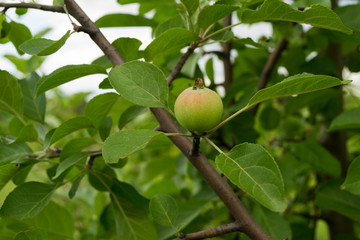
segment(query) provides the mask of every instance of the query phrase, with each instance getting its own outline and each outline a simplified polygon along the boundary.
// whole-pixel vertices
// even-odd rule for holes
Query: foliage
[[[34,14],[23,9],[41,6],[33,2],[23,8],[20,2],[12,6],[0,5],[5,8],[0,16],[0,43],[15,46],[18,55],[4,55],[18,70],[0,69],[0,239],[118,239],[141,240],[185,238],[182,233],[197,232],[239,220],[229,205],[242,203],[261,227],[274,239],[360,239],[360,183],[359,167],[360,142],[359,131],[360,123],[359,92],[343,73],[359,71],[360,30],[357,10],[360,5],[331,5],[330,1],[293,1],[291,5],[280,0],[180,0],[118,0],[119,4],[137,3],[139,15],[115,13],[104,16],[95,21],[97,27],[146,27],[152,30],[153,41],[139,50],[142,43],[139,39],[122,37],[112,42],[113,53],[99,44],[105,55],[83,64],[60,66],[48,75],[41,74],[41,65],[47,55],[56,54],[78,32],[86,32],[97,43],[100,32],[89,24],[80,26],[74,24],[74,32],[68,31],[56,41],[42,37],[48,30],[34,36],[27,26],[16,22],[7,16],[7,11],[17,6],[16,14]],[[177,124],[173,112],[175,98],[198,77],[204,78],[210,89],[220,92],[224,106],[223,122],[200,137]],[[104,79],[98,87],[112,91],[89,98],[89,93],[80,93],[69,96],[58,90],[58,86],[93,73]],[[243,38],[235,26],[260,22],[269,22],[274,34],[259,39]],[[254,224],[245,224],[245,228],[230,229],[234,233],[217,232],[217,239],[249,239],[247,228]],[[237,198],[228,201],[216,184],[229,184]],[[55,1],[50,9],[60,9],[60,14],[76,17],[76,13],[63,7],[64,1]],[[206,156],[212,170],[199,168],[196,161]],[[225,176],[228,182],[211,183],[206,176],[214,177]],[[168,131],[173,128],[175,122],[185,133]],[[194,141],[192,151],[185,151],[190,143],[186,138]],[[120,56],[115,63],[113,55]],[[209,47],[220,50],[208,51]]]

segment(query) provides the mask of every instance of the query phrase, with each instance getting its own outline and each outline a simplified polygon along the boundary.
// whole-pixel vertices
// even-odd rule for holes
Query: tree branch
[[[231,188],[216,171],[205,156],[200,151],[198,156],[191,155],[189,154],[193,148],[193,144],[186,137],[180,136],[170,136],[170,138],[173,142],[193,164],[198,170],[213,189],[228,208],[231,213],[238,222],[244,233],[254,240],[270,240],[272,239],[251,216]],[[72,0],[65,0],[66,7],[71,15],[80,22],[83,26],[97,32],[89,36],[98,45],[105,54],[114,65],[119,65],[125,63],[117,50],[113,47],[96,26],[76,3]],[[162,108],[151,108],[151,110],[159,122],[162,130],[168,133],[183,133],[181,131],[167,111]],[[182,70],[179,66],[177,71]]]
[[[264,67],[261,74],[260,79],[257,86],[257,90],[261,90],[261,89],[265,88],[270,78],[272,72],[278,59],[280,58],[282,52],[286,49],[288,42],[285,38],[282,38],[273,52],[270,54]],[[257,112],[259,104],[257,104],[251,111],[255,114]]]
[[[170,85],[177,75],[180,72],[186,61],[194,51],[197,47],[199,43],[197,42],[194,43],[193,42],[187,50],[186,53],[182,55],[173,71],[170,74],[167,78],[168,85]]]
[[[233,80],[233,72],[231,60],[231,53],[232,43],[230,42],[225,42],[227,43],[223,43],[222,46],[223,52],[222,59],[224,66],[224,85],[225,91],[228,90]],[[224,26],[230,26],[232,22],[232,16],[231,14],[224,18]]]
[[[195,240],[200,239],[211,238],[227,234],[228,233],[237,232],[241,231],[241,228],[239,223],[238,222],[234,222],[232,223],[223,225],[213,228],[202,231],[197,232],[188,234],[181,234],[175,239],[173,240]]]
[[[86,30],[90,32],[93,34],[88,34],[91,38],[112,62],[114,66],[119,65],[125,63],[124,59],[122,57],[118,52],[115,47],[110,44],[110,43],[104,36],[94,22],[91,21],[91,20],[78,5],[75,1],[71,0],[65,0],[64,2],[69,13],[70,14],[81,24],[83,28],[88,29]]]
[[[25,3],[21,2],[23,3],[0,3],[0,7],[4,7],[3,13],[4,11],[5,13],[7,9],[14,8],[19,8],[36,9],[46,11],[62,13],[65,13],[65,11],[63,7],[58,5],[46,5],[29,3]]]

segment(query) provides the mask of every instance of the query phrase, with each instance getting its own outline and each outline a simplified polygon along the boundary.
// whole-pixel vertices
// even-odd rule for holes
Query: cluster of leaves
[[[225,122],[210,137],[217,151],[204,141],[200,147],[219,172],[227,177],[242,200],[258,223],[275,239],[309,239],[316,235],[330,210],[349,218],[355,229],[352,235],[339,235],[337,239],[349,239],[359,235],[360,210],[357,204],[360,200],[359,155],[360,149],[358,131],[360,124],[360,112],[350,87],[346,85],[347,95],[334,87],[348,84],[336,69],[347,67],[350,71],[359,72],[360,28],[356,19],[359,5],[341,7],[332,12],[329,1],[309,6],[307,1],[297,1],[291,6],[279,0],[251,1],[232,0],[204,1],[182,0],[178,3],[172,0],[118,0],[119,4],[139,3],[139,15],[119,14],[106,15],[96,21],[97,27],[151,27],[154,40],[142,50],[138,50],[143,42],[133,38],[119,38],[112,43],[127,63],[114,67],[104,55],[90,63],[64,66],[45,76],[40,76],[35,72],[41,65],[43,57],[57,52],[72,34],[69,30],[58,41],[42,38],[46,31],[33,36],[27,27],[0,15],[0,40],[3,45],[11,41],[20,56],[6,56],[23,75],[23,79],[17,79],[5,70],[0,70],[0,185],[2,206],[0,212],[0,239],[73,239],[75,235],[83,239],[163,239],[173,238],[179,231],[192,232],[229,222],[227,210],[180,151],[171,143],[166,134],[154,130],[159,124],[148,108],[163,108],[172,114],[175,98],[198,77],[209,79],[211,88],[215,88],[214,62],[223,59],[220,53],[204,56],[203,45],[230,44],[236,55],[232,64],[233,79],[223,98]],[[70,97],[53,90],[51,96],[44,93],[66,82],[97,73],[104,78],[98,88],[117,91],[98,95],[85,103],[86,93]],[[249,38],[240,38],[220,20],[232,13],[243,24],[272,21],[273,37],[256,42]],[[332,155],[319,139],[346,130],[347,157],[352,160],[349,169],[342,169],[338,155]],[[257,84],[271,48],[284,38],[289,45],[281,55],[269,79],[267,88],[257,91]],[[186,62],[176,79],[169,86],[166,77],[174,70],[185,46],[199,48]],[[341,46],[342,63],[336,62],[325,52],[335,46]],[[208,59],[204,69],[198,64],[201,58]],[[261,103],[257,112],[246,111]],[[339,114],[342,104],[341,98],[345,104],[345,112]],[[306,30],[302,23],[314,26]],[[287,72],[275,71],[281,67]],[[32,56],[25,60],[24,53]],[[147,17],[149,12],[153,14],[151,19]]]

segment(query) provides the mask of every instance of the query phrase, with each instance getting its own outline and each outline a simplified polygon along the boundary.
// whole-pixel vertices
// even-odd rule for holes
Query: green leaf
[[[11,75],[8,72],[1,70],[0,71],[1,86],[0,91],[0,110],[8,112],[14,115],[20,119],[21,120],[22,120],[23,112],[23,98],[20,86],[19,85],[17,80]]]
[[[282,216],[278,213],[273,212],[265,208],[260,205],[255,205],[253,210],[251,213],[254,218],[270,235],[273,239],[286,239],[291,240],[292,238],[292,233],[290,225]]]
[[[20,219],[29,218],[36,216],[48,203],[50,200],[52,195],[55,190],[55,185],[51,184],[47,184],[38,182],[26,182],[13,190],[6,198],[0,210],[0,214],[4,216],[9,217]]]
[[[46,99],[45,94],[42,94],[37,97],[35,95],[36,85],[40,78],[35,72],[32,72],[29,77],[24,80],[20,81],[19,82],[22,92],[24,99],[24,115],[30,119],[41,123],[44,123],[45,112],[46,108]]]
[[[174,28],[185,28],[184,22],[182,20],[181,16],[177,15],[173,17],[172,17],[161,23],[157,26],[153,32],[153,36],[156,37],[157,37],[162,33],[169,29]]]
[[[55,130],[51,137],[50,144],[51,145],[62,138],[75,131],[85,128],[89,128],[93,127],[93,126],[88,118],[84,117],[75,117],[64,122]]]
[[[27,228],[34,228],[46,231],[49,237],[46,239],[54,239],[58,240],[63,239],[74,239],[74,221],[73,217],[66,208],[61,206],[57,204],[52,201],[50,201],[44,209],[36,216],[34,218],[23,220],[20,224],[26,224],[30,227]]]
[[[0,165],[2,165],[10,162],[14,160],[20,159],[31,154],[33,152],[32,151],[25,143],[17,141],[10,144],[5,144],[0,142]]]
[[[42,93],[46,92],[46,91],[56,87],[73,80],[85,76],[95,74],[106,74],[106,70],[104,67],[97,65],[88,65],[85,64],[81,65],[68,65],[60,68],[56,70],[50,74],[44,77],[38,82],[36,92],[37,97]]]
[[[112,44],[119,52],[120,54],[124,59],[127,62],[138,59],[139,57],[139,48],[142,44],[143,43],[139,40],[135,38],[117,38]]]
[[[349,5],[336,8],[335,11],[339,16],[343,22],[344,24],[353,29],[356,30],[360,31],[360,15],[358,14],[360,10],[360,4],[356,4],[358,5]]]
[[[154,65],[152,64],[140,61],[132,61],[115,67],[110,71],[109,76],[110,82],[118,93],[127,100],[139,105],[149,107],[167,107],[168,93],[169,91],[166,79],[162,71]]]
[[[85,148],[95,144],[97,143],[93,138],[85,137],[81,137],[79,138],[75,138],[70,140],[63,148],[60,155],[60,161],[62,161],[70,156],[79,152]]]
[[[340,177],[340,171],[341,167],[339,161],[333,156],[323,147],[314,141],[308,140],[299,143],[293,144],[294,150],[294,154],[300,162],[305,162],[312,166],[319,171],[327,174],[334,177]]]
[[[167,30],[154,39],[144,50],[144,57],[146,61],[151,61],[158,56],[172,50],[180,49],[192,42],[199,40],[199,37],[194,33],[188,30],[181,28],[175,27],[177,28],[172,28]]]
[[[215,79],[214,78],[214,71],[213,58],[210,58],[206,63],[205,67],[206,73],[207,76],[212,83],[214,83]]]
[[[17,136],[17,141],[26,142],[30,142],[39,140],[38,139],[38,134],[36,129],[34,125],[32,124],[26,124],[21,130],[18,137]]]
[[[56,41],[48,39],[42,38],[36,38],[26,41],[19,46],[19,49],[28,54],[38,56],[46,56],[54,53],[60,49],[65,43],[66,41],[70,36],[70,29],[62,38]]]
[[[85,172],[81,174],[73,183],[70,190],[69,189],[68,195],[71,200],[75,195],[80,185],[81,181],[85,175]]]
[[[360,169],[360,156],[359,156],[353,160],[350,165],[347,172],[346,178],[344,182],[341,186],[341,189],[352,193],[358,195],[360,195],[360,173],[359,175]]]
[[[14,164],[7,164],[1,165],[0,163],[0,191],[7,183],[9,181],[22,169]]]
[[[263,205],[273,211],[281,212],[285,209],[287,204],[284,192],[284,185],[280,171],[275,161],[264,148],[259,145],[246,143],[235,146],[229,153],[223,153],[217,156],[215,161],[217,166],[229,179],[233,183],[241,188],[245,192],[254,198]]]
[[[189,16],[192,16],[196,11],[199,7],[199,0],[181,0],[181,1],[185,7],[187,12],[189,13]]]
[[[95,23],[99,28],[106,27],[121,27],[144,26],[148,26],[153,27],[157,25],[158,24],[154,21],[150,19],[146,18],[142,16],[138,16],[129,14],[110,14],[102,17],[95,22]]]
[[[81,161],[85,161],[87,159],[88,155],[88,153],[83,152],[79,152],[75,154],[70,156],[59,163],[58,167],[57,167],[55,176],[53,176],[53,180],[54,179],[58,178],[61,174],[71,167],[77,163]]]
[[[329,129],[329,131],[346,130],[360,129],[360,107],[358,107],[344,112],[337,116],[331,123]]]
[[[102,124],[110,110],[119,98],[119,95],[115,93],[109,92],[111,93],[107,93],[99,95],[98,95],[93,98],[86,104],[85,111],[85,116],[92,122],[94,126],[98,127]]]
[[[340,186],[343,180],[340,179],[336,179],[327,182],[321,185],[316,193],[316,197],[315,201],[318,206],[323,209],[329,209],[337,212],[352,219],[360,224],[360,208],[359,204],[360,200],[360,196],[353,195],[349,192],[340,190]]]
[[[123,130],[119,132],[115,133],[108,137],[104,143],[103,150],[103,156],[106,163],[117,163],[119,160],[124,158],[137,151],[141,150],[146,147],[148,143],[156,137],[164,135],[163,133],[151,130],[141,129],[143,130]]]
[[[201,29],[205,30],[211,25],[221,19],[227,16],[240,7],[236,6],[216,4],[214,5],[208,6],[203,8],[200,13],[198,19],[198,24]]]
[[[100,126],[99,129],[99,134],[102,140],[105,141],[108,136],[109,136],[112,126],[113,122],[111,117],[109,115],[103,122]]]
[[[349,83],[334,77],[322,75],[300,74],[285,79],[279,83],[261,90],[256,93],[249,101],[248,106],[251,106],[261,102],[267,100],[274,98],[294,95],[301,94],[324,89],[336,86]]]
[[[125,110],[121,115],[118,124],[118,128],[121,129],[128,123],[138,116],[146,112],[147,110],[147,108],[136,105],[134,105]]]
[[[352,33],[352,30],[343,24],[339,16],[332,11],[328,8],[318,4],[314,4],[309,8],[304,11],[299,11],[292,8],[291,6],[280,0],[265,0],[259,9],[255,10],[246,9],[243,13],[241,17],[241,21],[245,23],[251,23],[261,21],[286,21],[302,23],[310,24],[316,27],[318,27],[338,31],[350,34]]]
[[[46,231],[37,229],[33,230],[29,230],[18,233],[15,237],[14,240],[46,240],[48,239],[48,235],[47,235]]]
[[[19,48],[20,45],[24,42],[32,38],[32,35],[30,31],[25,25],[12,21],[11,23],[10,21],[10,31],[8,35],[10,41],[13,43],[17,50],[20,55],[24,54],[23,53]]]
[[[154,226],[152,222],[148,218],[146,213],[137,207],[136,207],[130,202],[116,195],[112,197],[112,204],[114,209],[117,239],[138,240],[157,240],[157,234]]]
[[[176,219],[178,215],[178,207],[177,203],[175,199],[169,195],[163,194],[159,194],[157,195],[151,199],[149,207],[150,211],[151,214],[156,222],[161,225],[169,226],[173,226]]]

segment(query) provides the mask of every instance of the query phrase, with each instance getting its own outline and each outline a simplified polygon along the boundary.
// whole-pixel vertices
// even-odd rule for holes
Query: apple
[[[199,134],[203,133],[210,130],[216,126],[221,120],[223,112],[223,104],[221,99],[217,93],[205,87],[204,86],[202,79],[198,78],[195,82],[194,86],[186,89],[179,95],[175,102],[174,110],[175,112],[175,116],[179,123],[190,131]]]

